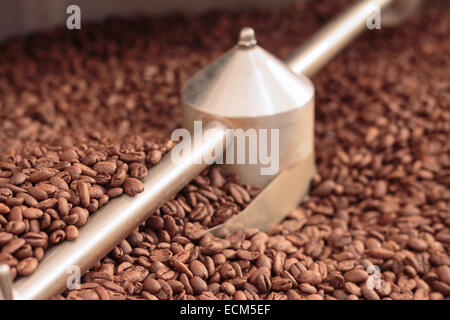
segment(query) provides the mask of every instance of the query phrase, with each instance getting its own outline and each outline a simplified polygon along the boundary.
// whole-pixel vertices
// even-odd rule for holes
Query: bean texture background
[[[276,228],[267,233],[251,229],[233,234],[224,239],[216,239],[206,234],[207,227],[219,224],[242,210],[261,191],[234,176],[225,176],[219,167],[211,167],[196,178],[83,276],[81,289],[66,291],[55,299],[446,299],[450,296],[450,142],[449,45],[450,10],[427,9],[400,28],[369,31],[313,78],[316,88],[316,158],[319,174],[313,179],[311,195]],[[102,23],[85,25],[80,32],[54,29],[7,42],[0,47],[0,261],[11,266],[14,277],[31,275],[49,246],[76,239],[80,228],[88,222],[89,216],[117,196],[131,196],[143,190],[141,181],[173,146],[169,139],[171,131],[181,125],[180,87],[188,77],[234,45],[240,28],[247,25],[255,28],[259,44],[274,54],[284,58],[299,44],[351,1],[329,1],[299,2],[286,9],[235,13],[212,12],[192,19],[179,14],[160,18],[108,19]],[[380,270],[380,283],[374,289],[368,281]]]

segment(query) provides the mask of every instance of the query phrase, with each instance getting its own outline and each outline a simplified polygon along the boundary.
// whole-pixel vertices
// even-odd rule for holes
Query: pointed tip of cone
[[[183,105],[211,115],[227,118],[256,118],[284,113],[305,106],[314,98],[314,87],[309,79],[301,75],[296,75],[280,60],[257,45],[245,46],[237,45],[215,61],[208,65],[198,72],[183,85],[182,93]],[[250,28],[244,28],[241,33],[241,40],[250,41],[254,40],[254,31]]]
[[[256,45],[257,43],[254,29],[250,27],[244,27],[240,32],[238,44],[241,46],[249,47],[252,46]]]

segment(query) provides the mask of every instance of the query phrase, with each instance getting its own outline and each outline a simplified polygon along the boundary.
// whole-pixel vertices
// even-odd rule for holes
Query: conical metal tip
[[[255,36],[255,32],[253,28],[247,27],[245,27],[241,30],[239,38],[238,45],[246,47],[250,47],[256,45],[257,43]]]

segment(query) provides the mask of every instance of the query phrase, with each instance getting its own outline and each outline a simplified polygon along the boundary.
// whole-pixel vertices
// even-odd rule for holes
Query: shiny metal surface
[[[249,46],[237,45],[222,56],[198,72],[184,84],[181,92],[184,107],[202,112],[206,115],[228,118],[249,118],[270,116],[294,110],[308,103],[313,97],[314,91],[311,82],[305,77],[296,75],[280,60],[256,44]]]
[[[246,130],[251,129],[278,129],[279,135],[278,152],[279,172],[307,159],[314,151],[314,99],[310,99],[309,102],[298,109],[276,115],[264,117],[242,118],[237,118],[215,117],[193,109],[184,108],[183,113],[183,124],[187,129],[192,130],[192,124],[194,120],[200,120],[207,121],[210,119],[219,119],[230,128]],[[259,162],[252,164],[236,164],[236,159],[238,143],[235,138],[234,143],[234,164],[226,164],[222,165],[225,172],[238,174],[241,180],[247,183],[257,184],[264,188],[277,175],[261,175],[261,168],[267,168],[269,165]],[[272,149],[269,139],[267,144],[268,151]],[[249,159],[248,150],[245,158]]]
[[[310,80],[302,75],[296,75],[281,61],[256,44],[256,40],[253,29],[247,27],[242,30],[236,46],[217,60],[204,68],[191,78],[182,89],[183,109],[183,126],[191,131],[195,120],[207,121],[211,119],[218,119],[232,129],[255,130],[260,140],[259,129],[274,129],[279,130],[278,156],[279,172],[302,161],[307,158],[313,153],[314,129],[314,87]],[[234,162],[224,165],[224,171],[238,174],[243,181],[265,187],[278,174],[268,175],[261,174],[261,168],[267,168],[267,164],[262,163],[259,158],[256,163],[237,164],[236,156]],[[267,150],[271,150],[270,140],[267,138]],[[237,154],[237,140],[235,140],[234,156]],[[248,152],[245,158],[249,159]]]
[[[383,11],[382,20],[382,26],[391,27],[398,26],[412,16],[416,12],[421,8],[424,3],[424,0],[395,0],[392,4],[387,7],[385,11]]]
[[[10,268],[5,264],[0,264],[0,300],[11,300],[13,299],[12,288],[12,280],[10,272]]]
[[[330,22],[311,38],[297,49],[294,52],[286,61],[287,65],[296,73],[308,76],[312,76],[363,31],[366,30],[368,18],[373,14],[376,8],[384,9],[390,5],[394,0],[365,0],[363,1],[356,1],[356,4],[351,7]]]
[[[244,230],[250,227],[254,228],[258,228],[263,231],[268,231],[282,221],[288,213],[300,203],[304,196],[308,194],[311,180],[316,172],[314,154],[310,154],[308,158],[296,165],[281,172],[249,205],[246,209],[223,224],[210,229],[210,232],[217,237],[222,237],[231,232],[238,230]]]
[[[168,199],[182,188],[198,174],[208,166],[201,160],[204,153],[209,154],[219,145],[226,146],[224,141],[226,128],[221,122],[212,121],[204,126],[204,131],[211,130],[209,135],[204,135],[203,144],[200,148],[193,149],[191,153],[183,155],[183,161],[179,163],[174,163],[171,158],[171,153],[167,154],[160,163],[151,169],[151,173],[144,182],[145,191],[133,197],[123,196],[112,200],[110,204],[92,215],[86,225],[80,229],[79,238],[74,241],[67,241],[48,250],[45,257],[35,272],[30,276],[18,279],[13,286],[13,294],[15,299],[46,299],[65,290],[68,277],[72,274],[67,271],[74,266],[79,268],[82,274],[103,257],[133,230],[137,227]]]

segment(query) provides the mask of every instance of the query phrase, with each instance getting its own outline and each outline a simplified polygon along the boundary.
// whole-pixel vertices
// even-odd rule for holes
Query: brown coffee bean
[[[231,279],[235,277],[236,277],[236,272],[232,265],[228,263],[225,263],[218,268],[218,271],[220,275],[223,280]]]
[[[142,192],[144,188],[142,182],[137,179],[133,178],[126,178],[123,184],[123,189],[128,195],[133,196],[137,194]]]
[[[129,167],[129,173],[131,177],[141,180],[145,179],[147,175],[148,171],[146,167],[142,164],[138,163],[131,163]]]
[[[22,237],[21,241],[23,239],[34,248],[41,247],[46,247],[48,242],[48,238],[47,234],[41,232],[39,233],[28,232]]]
[[[346,282],[344,288],[345,286],[345,290],[351,295],[359,296],[361,295],[361,291],[360,287],[359,287],[355,284],[351,282]]]
[[[10,208],[2,203],[0,203],[0,214],[8,214],[10,212]]]
[[[203,279],[207,279],[209,275],[207,270],[204,264],[198,260],[193,260],[190,264],[190,269],[193,275],[196,276],[197,276]]]
[[[23,217],[29,219],[37,219],[41,218],[44,214],[42,210],[35,208],[26,208],[23,212]]]
[[[355,269],[347,272],[344,275],[345,280],[351,282],[356,283],[360,283],[366,281],[368,277],[368,273],[364,270],[360,269]],[[355,293],[350,293],[353,294]]]
[[[161,158],[162,158],[162,154],[160,150],[153,150],[148,153],[146,159],[147,157],[147,162],[148,162],[153,165],[154,165],[160,162]]]
[[[194,293],[199,294],[208,289],[206,282],[201,278],[197,276],[195,276],[190,279],[190,283],[194,292]]]
[[[239,250],[236,252],[236,256],[238,259],[249,260],[254,260],[258,257],[258,253],[257,252],[253,252],[245,250]]]
[[[31,187],[26,191],[37,200],[40,201],[46,200],[48,198],[48,194],[40,187]]]
[[[1,251],[3,253],[7,253],[12,254],[21,248],[27,242],[23,239],[19,238],[14,238],[16,239],[11,240],[4,246],[3,247]]]
[[[89,186],[86,182],[82,181],[78,181],[77,185],[81,203],[83,207],[87,208],[90,204],[90,199],[91,201],[89,190]]]
[[[334,189],[335,184],[334,181],[330,180],[327,180],[323,182],[313,190],[313,194],[319,196],[325,197],[331,195]]]
[[[395,254],[393,251],[383,248],[372,248],[374,249],[370,249],[367,251],[368,255],[375,258],[388,259],[392,258]]]
[[[28,194],[23,192],[21,192],[17,194],[17,197],[22,198],[24,199],[24,203],[28,206],[32,207],[37,205],[38,203],[38,202],[35,198]]]
[[[428,246],[427,242],[421,239],[417,238],[412,238],[408,241],[408,245],[413,249],[416,251],[420,251],[418,252],[425,251],[428,247]]]
[[[113,188],[109,190],[108,190],[107,194],[110,198],[114,198],[119,196],[123,193],[123,189],[121,188]]]
[[[18,274],[22,276],[26,276],[31,274],[34,272],[38,265],[38,261],[36,258],[32,257],[28,257],[20,261],[17,266],[17,270]]]
[[[55,175],[55,172],[52,171],[48,169],[41,169],[36,171],[29,176],[28,180],[33,183],[37,183],[49,180],[49,179]]]
[[[79,235],[78,228],[72,225],[67,225],[64,230],[65,238],[70,241],[77,239]]]
[[[5,231],[12,234],[18,235],[23,233],[26,229],[26,225],[24,221],[12,221],[8,222],[5,228]]]
[[[10,183],[17,186],[23,184],[26,180],[27,177],[25,173],[21,172],[17,172],[11,176],[9,180]]]
[[[57,230],[50,234],[49,239],[49,240],[51,244],[55,244],[61,242],[65,237],[66,236],[64,231],[62,230]]]
[[[313,285],[318,285],[322,280],[322,278],[319,272],[311,270],[305,270],[307,271],[302,271],[297,279],[300,283],[307,283]]]
[[[0,232],[0,246],[3,246],[11,241],[13,238],[14,237],[12,233],[1,231]]]
[[[362,284],[364,285],[361,285],[361,292],[364,297],[365,298],[369,300],[380,300],[380,298],[374,289],[369,288],[366,284]]]
[[[93,169],[99,173],[106,173],[111,176],[114,174],[117,168],[117,166],[115,162],[111,161],[101,161],[96,163],[95,164],[93,168]]]

